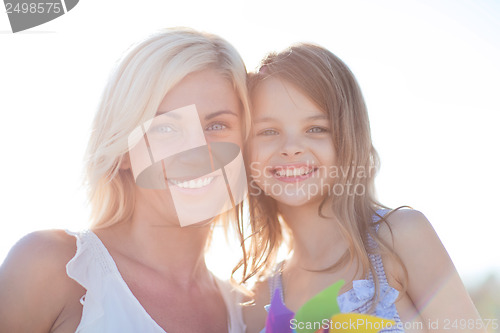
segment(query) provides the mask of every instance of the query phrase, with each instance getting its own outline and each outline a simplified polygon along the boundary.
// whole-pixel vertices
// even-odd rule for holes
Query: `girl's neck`
[[[320,203],[310,203],[299,206],[291,206],[279,205],[279,210],[285,221],[292,233],[293,251],[292,257],[288,261],[288,265],[294,265],[312,270],[322,269],[330,266],[338,260],[344,253],[348,246],[339,229],[335,219],[325,208],[323,211],[328,218],[321,217],[318,210]]]

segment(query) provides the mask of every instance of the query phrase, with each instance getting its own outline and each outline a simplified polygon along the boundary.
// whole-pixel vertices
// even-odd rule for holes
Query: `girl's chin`
[[[294,184],[267,183],[263,188],[264,193],[268,196],[276,200],[280,204],[291,206],[300,206],[308,204],[313,204],[320,203],[323,199],[329,195],[327,185],[326,187],[323,183],[313,184],[296,183]]]
[[[292,207],[300,207],[305,205],[318,204],[323,200],[323,197],[318,195],[314,196],[308,196],[296,195],[298,196],[290,195],[282,195],[276,196],[270,195],[271,197],[277,201],[279,205],[282,205]]]

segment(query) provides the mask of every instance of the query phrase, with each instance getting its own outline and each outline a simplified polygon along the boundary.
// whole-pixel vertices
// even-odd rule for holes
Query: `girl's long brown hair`
[[[376,292],[378,296],[379,283],[376,272],[368,256],[369,253],[387,254],[398,262],[406,276],[406,270],[401,260],[392,248],[378,236],[375,230],[376,224],[387,223],[386,219],[391,213],[386,214],[374,225],[372,218],[380,208],[387,208],[376,200],[374,178],[379,166],[378,155],[372,144],[367,109],[359,86],[354,76],[347,66],[335,55],[322,47],[311,44],[297,44],[279,53],[271,53],[262,61],[260,71],[249,76],[249,86],[251,99],[256,87],[263,81],[270,77],[278,78],[294,85],[329,116],[333,143],[337,160],[337,167],[354,172],[339,173],[337,183],[343,186],[360,187],[364,190],[362,194],[348,195],[337,195],[331,194],[320,205],[318,215],[327,218],[324,213],[325,207],[330,206],[336,217],[331,221],[336,224],[349,245],[348,249],[337,263],[333,263],[328,269],[340,268],[357,259],[361,264],[363,276],[367,276],[371,272],[375,282]],[[240,268],[244,269],[242,283],[254,276],[259,278],[269,273],[276,263],[277,252],[288,233],[279,214],[275,200],[263,193],[255,194],[250,189],[249,206],[251,236],[246,239],[247,260],[240,263],[233,272]],[[377,243],[377,248],[370,248],[368,241],[368,235]],[[405,290],[407,277],[400,284]]]

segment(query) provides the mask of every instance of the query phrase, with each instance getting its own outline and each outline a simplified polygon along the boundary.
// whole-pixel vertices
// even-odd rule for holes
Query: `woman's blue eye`
[[[272,129],[267,129],[262,131],[261,131],[257,134],[260,135],[266,135],[264,136],[273,135],[277,135],[279,134],[276,130]]]
[[[207,131],[216,131],[223,130],[227,128],[227,126],[221,123],[216,123],[211,125],[206,128]]]
[[[162,134],[169,133],[174,131],[173,127],[169,125],[158,125],[153,128],[153,130],[154,132]]]
[[[320,133],[327,132],[329,131],[325,128],[321,127],[313,127],[311,128],[306,132],[311,133]]]

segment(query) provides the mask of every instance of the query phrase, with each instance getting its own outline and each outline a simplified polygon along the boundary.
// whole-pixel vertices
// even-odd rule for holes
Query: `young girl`
[[[267,314],[265,307],[277,290],[285,306],[294,313],[315,295],[341,279],[345,281],[337,299],[341,312],[366,313],[393,320],[396,324],[382,332],[399,332],[484,331],[481,321],[447,253],[431,225],[422,213],[411,209],[389,210],[377,201],[374,194],[374,177],[378,167],[378,156],[372,145],[367,110],[359,87],[352,73],[340,59],[324,48],[308,44],[299,44],[265,58],[258,73],[252,76],[249,83],[252,103],[252,131],[248,144],[247,161],[251,176],[250,191],[250,217],[254,233],[249,253],[254,259],[252,267],[272,272],[255,285],[254,305],[244,310],[248,333],[259,332],[264,328]],[[279,247],[287,239],[292,254],[271,270]],[[469,324],[452,328],[451,323],[464,320]]]

